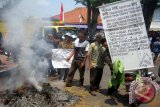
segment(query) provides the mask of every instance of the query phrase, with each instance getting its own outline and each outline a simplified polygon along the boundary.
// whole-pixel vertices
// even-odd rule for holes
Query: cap
[[[70,34],[69,32],[64,35],[65,36],[67,36],[73,38],[71,32]]]

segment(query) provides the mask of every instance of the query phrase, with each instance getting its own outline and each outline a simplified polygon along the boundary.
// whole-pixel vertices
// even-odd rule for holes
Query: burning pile
[[[74,104],[80,100],[81,99],[77,96],[71,94],[67,92],[65,92],[57,88],[53,88],[48,84],[44,84],[41,92],[37,91],[34,87],[30,87],[20,88],[16,90],[12,91],[6,91],[0,92],[0,107],[61,107],[65,105],[69,106]]]

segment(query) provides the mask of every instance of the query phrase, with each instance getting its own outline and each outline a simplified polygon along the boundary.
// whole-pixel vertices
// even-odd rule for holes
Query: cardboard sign
[[[72,59],[68,62],[67,63],[66,59],[70,54],[72,50],[73,49],[52,49],[52,64],[54,68],[70,68],[71,64],[73,58],[70,58]]]

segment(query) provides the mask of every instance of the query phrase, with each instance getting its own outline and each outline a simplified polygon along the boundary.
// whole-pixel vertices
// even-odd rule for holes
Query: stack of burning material
[[[55,107],[70,106],[76,104],[80,99],[80,97],[73,95],[67,92],[61,90],[55,87],[56,88],[51,87],[49,84],[45,83],[42,87],[44,88],[40,91],[36,91],[38,90],[33,87],[22,87],[12,91],[6,91],[0,92],[0,107]]]

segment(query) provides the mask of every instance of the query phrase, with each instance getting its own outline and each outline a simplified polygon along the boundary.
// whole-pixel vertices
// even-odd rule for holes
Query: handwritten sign
[[[52,64],[54,68],[70,68],[72,59],[68,62],[67,63],[66,59],[69,55],[71,53],[72,49],[52,49]]]
[[[141,5],[139,0],[128,0],[124,1],[120,1],[104,5],[99,7],[100,12],[101,16],[106,38],[108,43],[109,49],[113,63],[116,59],[120,59],[123,62],[125,70],[129,70],[146,68],[153,67],[152,55],[151,54],[148,38],[146,31],[143,15]]]

